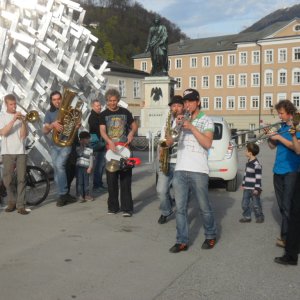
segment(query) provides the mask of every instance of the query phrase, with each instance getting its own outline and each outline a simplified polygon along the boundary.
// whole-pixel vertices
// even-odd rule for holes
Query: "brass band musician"
[[[59,207],[63,206],[69,202],[73,202],[77,199],[69,194],[67,179],[66,170],[66,163],[68,158],[71,151],[71,146],[62,146],[56,145],[52,140],[50,149],[54,172],[54,178],[57,188],[58,198],[56,204]],[[46,112],[44,121],[43,132],[47,135],[55,129],[59,132],[62,132],[64,127],[57,119],[57,118],[62,100],[62,96],[59,91],[55,91],[50,94],[50,109]]]
[[[13,94],[9,94],[4,97],[4,99],[6,106],[6,112],[1,113],[0,118],[0,134],[2,137],[1,148],[1,152],[3,159],[3,182],[7,192],[8,201],[8,205],[5,211],[8,212],[12,212],[17,208],[18,213],[25,215],[29,213],[25,208],[25,195],[26,179],[25,181],[26,168],[25,140],[28,134],[28,130],[25,118],[20,114],[22,113],[16,111],[17,104],[16,102],[16,98]],[[12,180],[14,171],[16,167],[17,179],[17,198],[15,199],[13,184]]]
[[[177,142],[172,140],[171,133],[172,129],[176,127],[176,118],[183,114],[183,110],[184,104],[181,95],[174,95],[169,104],[170,108],[170,112],[165,125],[161,132],[161,139],[160,144],[165,143],[164,147],[165,149],[160,148],[160,168],[158,172],[158,179],[156,188],[158,197],[160,201],[160,208],[161,214],[158,220],[158,224],[164,224],[167,222],[167,218],[173,214],[172,206],[173,204],[173,200],[170,194],[170,186],[171,186],[175,168],[177,155]]]

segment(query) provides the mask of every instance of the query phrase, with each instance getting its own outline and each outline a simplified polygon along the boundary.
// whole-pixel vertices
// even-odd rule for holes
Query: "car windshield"
[[[218,123],[216,123],[215,122],[214,127],[215,125],[214,132],[213,140],[221,140],[222,136],[223,127],[222,124]]]

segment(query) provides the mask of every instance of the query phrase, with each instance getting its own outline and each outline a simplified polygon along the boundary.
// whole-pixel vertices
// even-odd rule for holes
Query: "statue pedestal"
[[[146,77],[143,83],[145,85],[144,89],[145,93],[145,106],[141,110],[141,126],[138,131],[140,136],[145,135],[147,136],[150,132],[155,135],[164,126],[169,109],[168,103],[169,103],[171,98],[174,94],[174,86],[176,82],[174,79],[168,76],[156,77],[155,75],[150,77]]]

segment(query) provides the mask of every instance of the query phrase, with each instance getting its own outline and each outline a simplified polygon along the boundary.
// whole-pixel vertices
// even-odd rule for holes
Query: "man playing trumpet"
[[[1,113],[0,120],[0,134],[2,137],[1,148],[1,152],[3,160],[3,182],[7,192],[8,201],[8,205],[5,211],[8,212],[12,212],[17,208],[18,213],[25,215],[29,213],[25,208],[25,195],[26,179],[25,181],[26,168],[25,140],[28,134],[27,123],[26,125],[25,117],[21,115],[21,113],[16,111],[17,104],[15,96],[13,94],[9,94],[4,97],[4,99],[6,106],[6,112]],[[15,200],[14,189],[12,180],[14,172],[16,168],[17,178],[17,196]]]
[[[292,124],[292,118],[296,111],[296,109],[292,102],[288,100],[283,100],[275,105],[279,117],[283,123],[282,127],[278,130],[278,134],[271,134],[268,140],[268,144],[271,149],[277,149],[273,171],[273,181],[275,193],[282,218],[281,227],[281,232],[280,237],[277,238],[276,245],[280,247],[285,247],[285,243],[287,236],[291,201],[297,177],[297,172],[300,166],[300,156],[293,151],[293,146],[292,137],[289,131]],[[300,134],[299,132],[295,134],[299,140],[300,138]]]

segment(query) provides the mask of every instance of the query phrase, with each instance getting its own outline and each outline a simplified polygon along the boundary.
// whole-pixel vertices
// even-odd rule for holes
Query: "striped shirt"
[[[262,167],[257,159],[255,157],[255,159],[246,163],[245,171],[243,179],[242,186],[246,189],[257,190],[261,190],[261,189]]]

